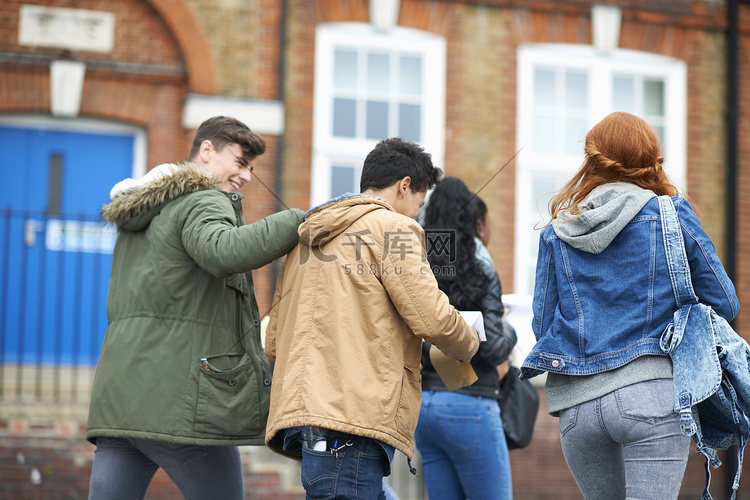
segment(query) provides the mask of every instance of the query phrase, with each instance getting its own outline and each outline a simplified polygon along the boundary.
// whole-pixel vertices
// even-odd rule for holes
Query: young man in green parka
[[[243,473],[237,445],[263,445],[272,377],[260,342],[260,316],[255,298],[251,272],[288,253],[298,242],[297,230],[304,214],[294,208],[244,226],[240,189],[250,181],[256,158],[265,152],[265,141],[242,123],[232,118],[214,117],[201,124],[193,142],[189,163],[161,165],[139,180],[128,179],[116,185],[103,212],[105,220],[116,225],[120,231],[114,252],[108,300],[109,322],[92,391],[87,438],[97,446],[90,484],[90,499],[142,499],[157,468],[162,467],[187,499],[219,498],[229,500],[244,498]]]

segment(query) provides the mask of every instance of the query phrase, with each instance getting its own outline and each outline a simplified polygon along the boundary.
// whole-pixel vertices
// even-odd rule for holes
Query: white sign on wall
[[[20,11],[19,44],[24,45],[94,51],[99,52],[111,52],[114,44],[114,14],[110,12],[66,8],[48,7],[32,5],[23,5]]]
[[[113,227],[97,222],[66,220],[51,220],[47,221],[45,243],[48,250],[59,251],[112,254],[117,238],[117,230]]]

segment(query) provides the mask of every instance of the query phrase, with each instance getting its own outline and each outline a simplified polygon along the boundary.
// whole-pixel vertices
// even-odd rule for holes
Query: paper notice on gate
[[[458,311],[467,323],[477,330],[481,342],[482,341],[486,341],[486,335],[483,320],[483,316],[481,311]]]
[[[433,345],[430,349],[430,361],[446,387],[451,391],[473,384],[478,378],[469,362],[462,362],[449,358]]]

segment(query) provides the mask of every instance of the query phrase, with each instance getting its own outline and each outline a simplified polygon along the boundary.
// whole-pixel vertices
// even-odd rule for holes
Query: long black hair
[[[478,203],[475,196],[460,179],[453,177],[446,177],[433,191],[425,208],[424,219],[424,228],[427,233],[427,246],[428,260],[432,268],[440,288],[449,298],[452,305],[460,310],[478,310],[482,299],[487,292],[490,282],[475,256],[476,249],[477,221],[484,220],[484,214],[480,213],[482,204]],[[455,243],[455,247],[450,249],[447,243],[450,237]],[[456,249],[453,253],[448,250]]]

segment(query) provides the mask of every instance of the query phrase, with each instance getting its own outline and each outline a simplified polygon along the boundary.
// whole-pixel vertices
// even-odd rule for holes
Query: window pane
[[[422,85],[422,60],[420,57],[410,56],[401,56],[400,61],[400,92],[406,94],[417,94],[421,93]]]
[[[555,73],[551,70],[535,69],[534,74],[534,104],[538,106],[555,106]]]
[[[335,166],[331,166],[331,189],[330,193],[331,197],[336,197],[348,192],[353,193],[357,193],[360,191],[355,186],[355,170],[353,167],[345,166]]]
[[[371,91],[378,91],[387,92],[389,89],[389,83],[390,79],[389,64],[390,57],[387,55],[370,53],[367,57],[367,66],[368,70],[367,77],[367,89]]]
[[[531,195],[528,200],[529,204],[528,209],[532,215],[531,220],[536,224],[546,224],[549,220],[549,202],[555,193],[556,190],[560,188],[563,184],[558,184],[560,176],[551,176],[545,173],[537,172],[532,174],[531,185]],[[530,247],[530,250],[535,258],[539,245]],[[533,231],[535,234],[539,231]],[[534,240],[538,243],[538,239]]]
[[[367,139],[373,139],[378,140],[388,138],[388,102],[371,101],[367,101],[367,116],[366,135]]]
[[[587,109],[588,82],[586,73],[566,72],[566,106],[570,108],[581,109]]]
[[[350,90],[355,89],[357,85],[357,53],[353,51],[339,49],[335,51],[334,60],[334,88]]]
[[[664,126],[654,126],[652,127],[656,134],[660,142],[661,148],[662,156],[668,156],[667,151],[667,145],[665,142],[665,131]]]
[[[412,104],[399,104],[399,136],[407,140],[414,142],[421,142],[421,106]]]
[[[614,110],[637,114],[637,110],[635,108],[635,86],[633,77],[618,76],[613,77],[612,105]]]
[[[536,260],[539,243],[539,236],[540,232],[532,228],[538,228],[549,222],[549,201],[552,197],[555,190],[559,188],[554,178],[547,174],[538,172],[531,175],[531,192],[527,199],[528,201],[527,209],[531,216],[529,220],[531,224],[527,231],[528,243],[528,253],[526,261],[527,265],[526,271],[528,288],[525,292],[531,295],[534,287]]]
[[[664,82],[655,80],[644,80],[644,110],[645,114],[663,116],[664,114]]]
[[[563,140],[564,140],[564,145],[563,149],[566,154],[583,156],[583,142],[585,138],[586,130],[586,122],[584,119],[570,118],[566,118],[565,120]]]
[[[49,183],[48,202],[47,213],[51,215],[56,215],[60,214],[62,205],[62,194],[64,163],[64,156],[60,154],[51,154],[49,158]]]
[[[534,152],[541,153],[555,153],[555,122],[553,117],[545,116],[535,116],[532,127],[532,148]]]
[[[334,98],[333,107],[333,135],[339,137],[355,137],[356,133],[356,101],[352,99]]]

